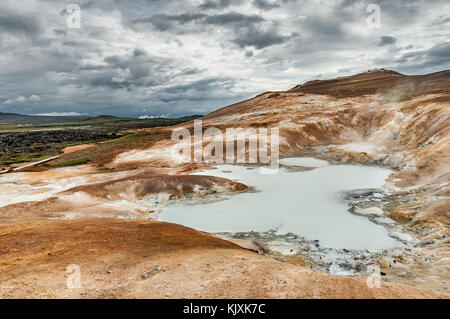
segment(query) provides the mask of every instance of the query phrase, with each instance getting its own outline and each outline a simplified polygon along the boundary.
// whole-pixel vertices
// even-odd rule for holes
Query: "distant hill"
[[[297,86],[286,92],[291,93],[302,93],[325,94],[340,98],[345,97],[359,96],[369,94],[381,93],[394,88],[401,89],[406,92],[411,96],[415,96],[423,94],[438,93],[447,92],[450,82],[450,70],[443,71],[425,75],[418,75],[408,76],[394,71],[381,69],[382,70],[375,70],[354,75],[327,80],[317,80],[308,82]]]
[[[161,118],[141,119],[125,117],[119,117],[108,115],[102,115],[93,117],[83,116],[48,116],[26,115],[15,113],[4,113],[0,112],[0,124],[11,124],[34,125],[39,125],[66,124],[62,126],[72,125],[75,126],[100,125],[109,125],[132,124],[140,123],[142,127],[147,127],[147,123],[153,123],[155,127],[157,124],[166,125],[171,125],[192,120],[201,117],[200,115],[195,115],[178,118]]]
[[[267,102],[271,105],[283,104],[285,100],[291,98],[290,95],[296,96],[296,94],[311,94],[328,95],[337,98],[345,98],[362,96],[364,95],[379,94],[384,97],[383,102],[392,102],[408,100],[420,95],[429,94],[450,94],[450,70],[446,70],[426,75],[406,75],[390,70],[380,69],[366,72],[354,75],[325,80],[317,80],[311,81],[298,85],[287,91],[271,91],[265,92],[247,100],[233,104],[217,110],[203,117],[203,120],[217,117],[228,116],[253,112],[255,108]]]
[[[25,115],[14,113],[4,113],[0,112],[0,124],[31,124],[35,125],[44,124],[50,124],[68,122],[75,122],[87,119],[89,117],[83,116],[43,116]]]

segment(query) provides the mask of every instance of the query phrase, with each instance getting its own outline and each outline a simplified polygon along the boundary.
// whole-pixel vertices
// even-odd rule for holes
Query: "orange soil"
[[[95,146],[95,144],[81,144],[83,145],[70,146],[65,148],[63,151],[64,154],[69,154],[77,151],[86,149]]]
[[[207,234],[178,225],[159,222],[107,219],[83,220],[68,221],[41,221],[0,224],[0,237],[2,241],[0,252],[0,271],[2,275],[0,294],[2,298],[191,298],[437,298],[446,296],[397,284],[383,283],[380,288],[369,288],[364,280],[347,278],[315,273],[304,268],[276,261]],[[70,264],[79,265],[81,272],[81,288],[69,289],[66,284],[69,275],[66,271]],[[144,274],[155,267],[160,267],[161,271],[145,278]]]

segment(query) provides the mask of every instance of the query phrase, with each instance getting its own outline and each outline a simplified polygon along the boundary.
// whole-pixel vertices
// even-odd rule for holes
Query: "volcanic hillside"
[[[133,137],[105,143],[69,154],[32,171],[0,175],[0,297],[162,297],[311,298],[338,297],[399,298],[448,297],[449,220],[450,194],[450,70],[427,75],[409,76],[386,70],[376,70],[357,75],[322,81],[312,81],[283,92],[267,92],[245,101],[218,110],[202,118],[203,127],[280,128],[280,157],[311,156],[324,159],[336,164],[349,163],[386,167],[394,170],[388,181],[390,193],[380,200],[368,204],[376,206],[411,238],[411,249],[400,256],[380,256],[378,263],[386,277],[380,289],[370,289],[363,278],[347,278],[311,271],[306,261],[267,254],[259,245],[239,245],[182,226],[155,221],[161,208],[179,200],[210,199],[249,190],[246,186],[229,180],[210,177],[189,176],[189,172],[205,167],[207,163],[180,162],[174,152],[175,142],[170,139],[171,130],[183,128],[193,129],[194,121],[171,127],[138,131]],[[66,286],[66,267],[71,264],[80,265],[84,280],[82,288],[69,291]],[[87,165],[64,167],[67,163],[80,163],[79,159]]]

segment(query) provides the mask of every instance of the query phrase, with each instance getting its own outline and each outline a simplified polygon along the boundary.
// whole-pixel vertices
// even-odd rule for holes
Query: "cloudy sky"
[[[347,75],[380,67],[394,69],[406,74],[424,74],[450,68],[450,1],[446,0],[354,0],[129,0],[85,0],[81,1],[41,0],[0,0],[0,112],[15,112],[29,114],[107,114],[123,116],[175,116],[191,114],[205,114],[218,108],[253,96],[266,90],[285,90],[305,81]],[[69,4],[77,4],[81,10],[80,28],[77,28],[77,13],[68,8]],[[370,4],[376,4],[380,10],[379,21],[376,7]]]

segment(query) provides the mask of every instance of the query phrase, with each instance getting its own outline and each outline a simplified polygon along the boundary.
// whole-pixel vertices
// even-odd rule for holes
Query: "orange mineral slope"
[[[369,288],[365,280],[347,278],[315,273],[305,268],[273,260],[218,238],[178,225],[160,222],[107,219],[83,219],[70,221],[44,221],[24,222],[0,225],[2,243],[0,259],[1,279],[1,298],[437,298],[445,296],[398,284],[382,283],[379,288]],[[68,272],[75,270],[72,265],[78,265],[81,286],[67,287]]]

